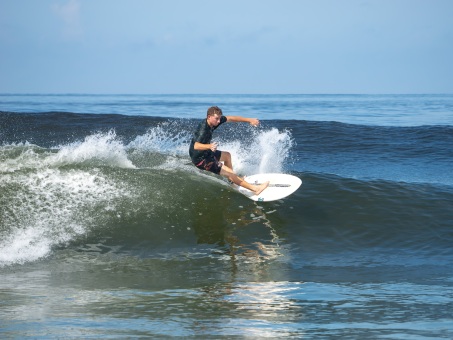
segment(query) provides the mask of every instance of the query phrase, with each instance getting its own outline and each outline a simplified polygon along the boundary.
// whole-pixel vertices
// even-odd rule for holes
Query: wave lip
[[[83,142],[78,142],[62,147],[56,154],[49,158],[48,163],[54,165],[77,164],[82,164],[88,162],[92,164],[93,162],[104,166],[110,166],[124,168],[136,168],[128,158],[125,146],[121,142],[116,139],[116,134],[114,130],[110,130],[107,134],[98,133],[93,135],[87,136]]]
[[[128,158],[127,147],[118,139],[114,130],[111,130],[107,133],[98,133],[87,136],[82,142],[76,142],[47,149],[26,142],[6,145],[0,148],[0,158],[2,161],[0,165],[0,172],[9,173],[22,170],[31,169],[57,168],[69,165],[108,166],[114,168],[136,168],[132,161]]]

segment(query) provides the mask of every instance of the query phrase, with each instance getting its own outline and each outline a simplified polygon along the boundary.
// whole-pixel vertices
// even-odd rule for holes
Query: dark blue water
[[[0,94],[1,111],[36,113],[49,112],[59,112],[105,114],[116,114],[132,116],[142,116],[184,118],[197,118],[211,106],[216,105],[223,107],[226,114],[252,116],[270,120],[281,119],[290,120],[331,121],[367,125],[395,126],[452,125],[452,112],[453,100],[452,95],[441,94],[437,95],[232,95],[104,95],[64,94],[48,95],[30,94],[24,95]]]
[[[332,95],[164,95],[160,96],[26,95],[0,95],[0,107],[0,334],[6,338],[38,337],[150,337],[181,336],[189,338],[267,337],[424,339],[453,337],[453,150],[453,95],[352,96]],[[187,151],[193,129],[211,105],[220,105],[226,114],[261,118],[261,127],[255,128],[242,124],[225,124],[214,133],[221,149],[231,151],[235,170],[245,175],[267,172],[288,172],[303,179],[303,185],[294,195],[277,202],[255,203],[233,190],[222,179],[198,172],[190,163]]]

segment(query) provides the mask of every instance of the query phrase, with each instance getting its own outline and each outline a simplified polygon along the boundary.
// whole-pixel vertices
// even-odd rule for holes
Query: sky
[[[167,0],[0,0],[0,93],[161,94],[340,94],[453,93],[453,0],[447,0]]]

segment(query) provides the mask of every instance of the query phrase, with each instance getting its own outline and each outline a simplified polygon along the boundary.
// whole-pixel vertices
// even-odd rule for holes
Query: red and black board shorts
[[[214,151],[216,152],[210,153],[210,156],[204,159],[200,162],[194,165],[198,168],[202,170],[213,172],[215,174],[219,175],[223,164],[220,161],[221,155],[221,151],[219,150]]]

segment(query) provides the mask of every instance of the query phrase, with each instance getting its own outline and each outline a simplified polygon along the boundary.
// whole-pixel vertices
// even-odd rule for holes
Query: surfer
[[[209,171],[227,178],[232,182],[253,192],[258,195],[269,185],[269,181],[258,185],[252,185],[234,173],[230,153],[225,151],[221,151],[217,149],[217,143],[212,143],[212,132],[225,122],[245,122],[255,126],[259,126],[259,120],[255,118],[246,118],[239,116],[223,116],[222,111],[219,107],[213,106],[208,109],[207,114],[207,118],[200,123],[196,129],[190,145],[189,154],[194,165],[201,170]]]

